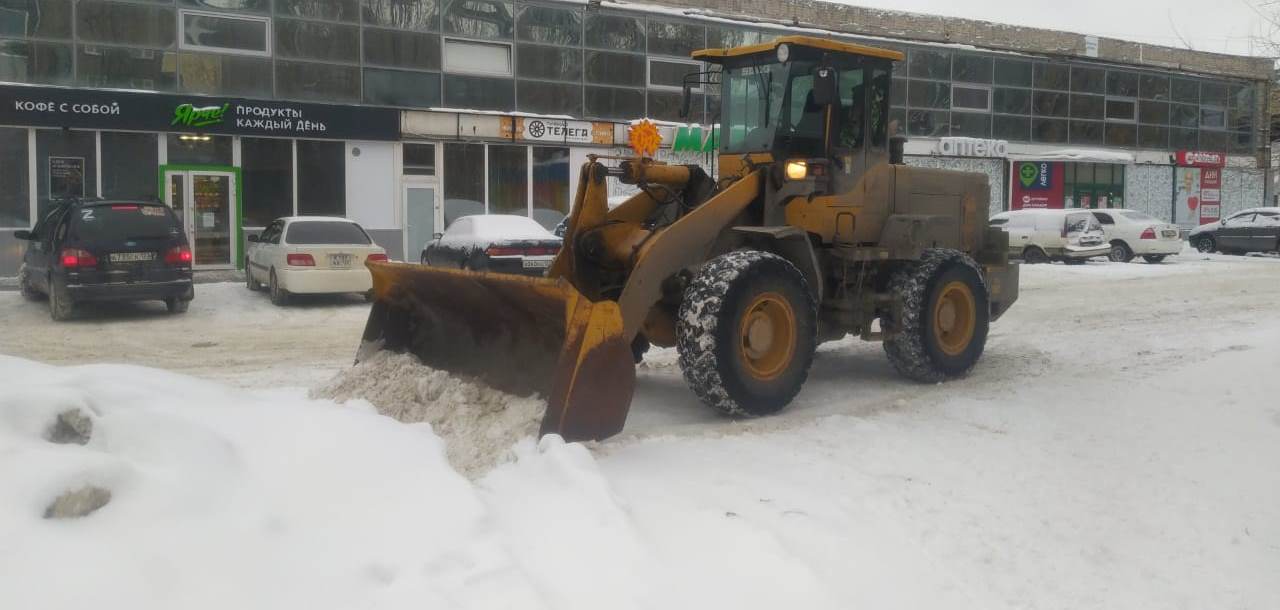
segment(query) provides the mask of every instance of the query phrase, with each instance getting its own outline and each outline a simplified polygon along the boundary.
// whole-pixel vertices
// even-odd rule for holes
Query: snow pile
[[[382,414],[406,423],[428,423],[437,435],[445,440],[448,460],[458,470],[472,479],[507,457],[512,446],[523,438],[536,437],[546,406],[545,401],[532,397],[518,397],[423,365],[412,355],[382,351],[340,373],[325,386],[312,391],[312,398],[326,398],[341,402],[353,399],[366,399]]]

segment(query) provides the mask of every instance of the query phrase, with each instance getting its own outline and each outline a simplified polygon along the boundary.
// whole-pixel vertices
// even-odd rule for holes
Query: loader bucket
[[[549,403],[541,425],[541,435],[558,434],[570,441],[603,439],[622,431],[635,385],[635,370],[618,305],[613,301],[590,302],[566,280],[463,271],[411,264],[372,262],[366,264],[372,274],[375,297],[357,356],[357,363],[380,350],[413,353],[427,366],[465,377],[471,377],[494,388],[517,395],[539,394]]]

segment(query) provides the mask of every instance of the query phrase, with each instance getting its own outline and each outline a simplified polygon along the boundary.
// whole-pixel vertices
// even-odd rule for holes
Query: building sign
[[[696,152],[709,153],[718,151],[719,125],[705,127],[694,125],[685,125],[676,128],[672,144],[672,152]]]
[[[938,142],[935,152],[940,155],[947,156],[1004,158],[1008,153],[1008,142],[1004,140],[999,140],[959,137],[945,137]]]
[[[197,132],[214,134],[342,139],[399,140],[400,113],[397,109],[194,96],[47,87],[34,87],[2,85],[0,89],[0,125],[170,132]]]
[[[501,125],[501,137],[506,138],[538,142],[580,144],[592,144],[609,145],[613,144],[613,124],[584,121],[522,117],[503,117]]]
[[[1064,188],[1062,164],[1058,162],[1042,161],[1013,162],[1012,167],[1013,172],[1011,209],[1062,209],[1064,205]]]
[[[631,149],[638,155],[644,157],[651,157],[656,153],[662,142],[662,137],[655,123],[648,120],[641,120],[631,125],[628,131],[628,142]]]
[[[1184,167],[1202,167],[1223,168],[1226,164],[1226,156],[1224,153],[1195,151],[1178,151],[1176,156],[1178,165]]]
[[[1219,221],[1221,213],[1221,200],[1222,168],[1201,168],[1200,173],[1200,196],[1199,225]]]
[[[50,156],[48,159],[47,190],[51,197],[85,197],[85,159],[81,157]]]

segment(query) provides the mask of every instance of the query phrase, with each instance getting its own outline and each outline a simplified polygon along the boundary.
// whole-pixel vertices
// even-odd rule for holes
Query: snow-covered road
[[[591,447],[524,444],[518,459],[469,484],[448,469],[433,435],[359,410],[305,399],[300,391],[347,365],[367,310],[361,302],[323,302],[281,312],[237,285],[203,285],[189,315],[170,318],[159,309],[116,306],[94,320],[54,326],[40,305],[0,292],[0,353],[58,364],[133,363],[170,369],[236,386],[202,383],[136,368],[55,369],[0,357],[0,418],[0,607],[72,607],[89,599],[104,607],[399,607],[670,608],[1234,608],[1271,610],[1280,603],[1280,258],[1205,256],[1187,252],[1164,265],[1024,266],[1021,300],[993,329],[986,355],[970,378],[942,385],[918,386],[896,378],[877,345],[846,341],[823,346],[798,401],[777,417],[733,423],[711,413],[686,389],[670,350],[653,351],[641,370],[631,421],[621,437]],[[38,518],[59,484],[98,480],[117,486],[116,501],[81,522],[52,523]],[[39,438],[42,418],[76,401],[87,403],[104,435],[81,447],[51,447]],[[65,582],[83,582],[81,589],[47,595]],[[178,404],[163,394],[190,388]]]

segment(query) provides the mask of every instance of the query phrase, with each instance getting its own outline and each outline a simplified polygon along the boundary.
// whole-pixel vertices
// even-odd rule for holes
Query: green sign
[[[1019,170],[1019,177],[1024,188],[1030,188],[1036,181],[1039,176],[1039,170],[1037,165],[1033,163],[1021,163]]]
[[[673,152],[715,152],[718,148],[719,126],[712,126],[708,128],[697,126],[682,126],[677,128],[672,145]]]
[[[214,106],[196,107],[188,103],[184,103],[175,108],[171,126],[179,125],[190,127],[202,127],[222,123],[226,111],[229,107],[229,103],[225,103],[220,106]]]

